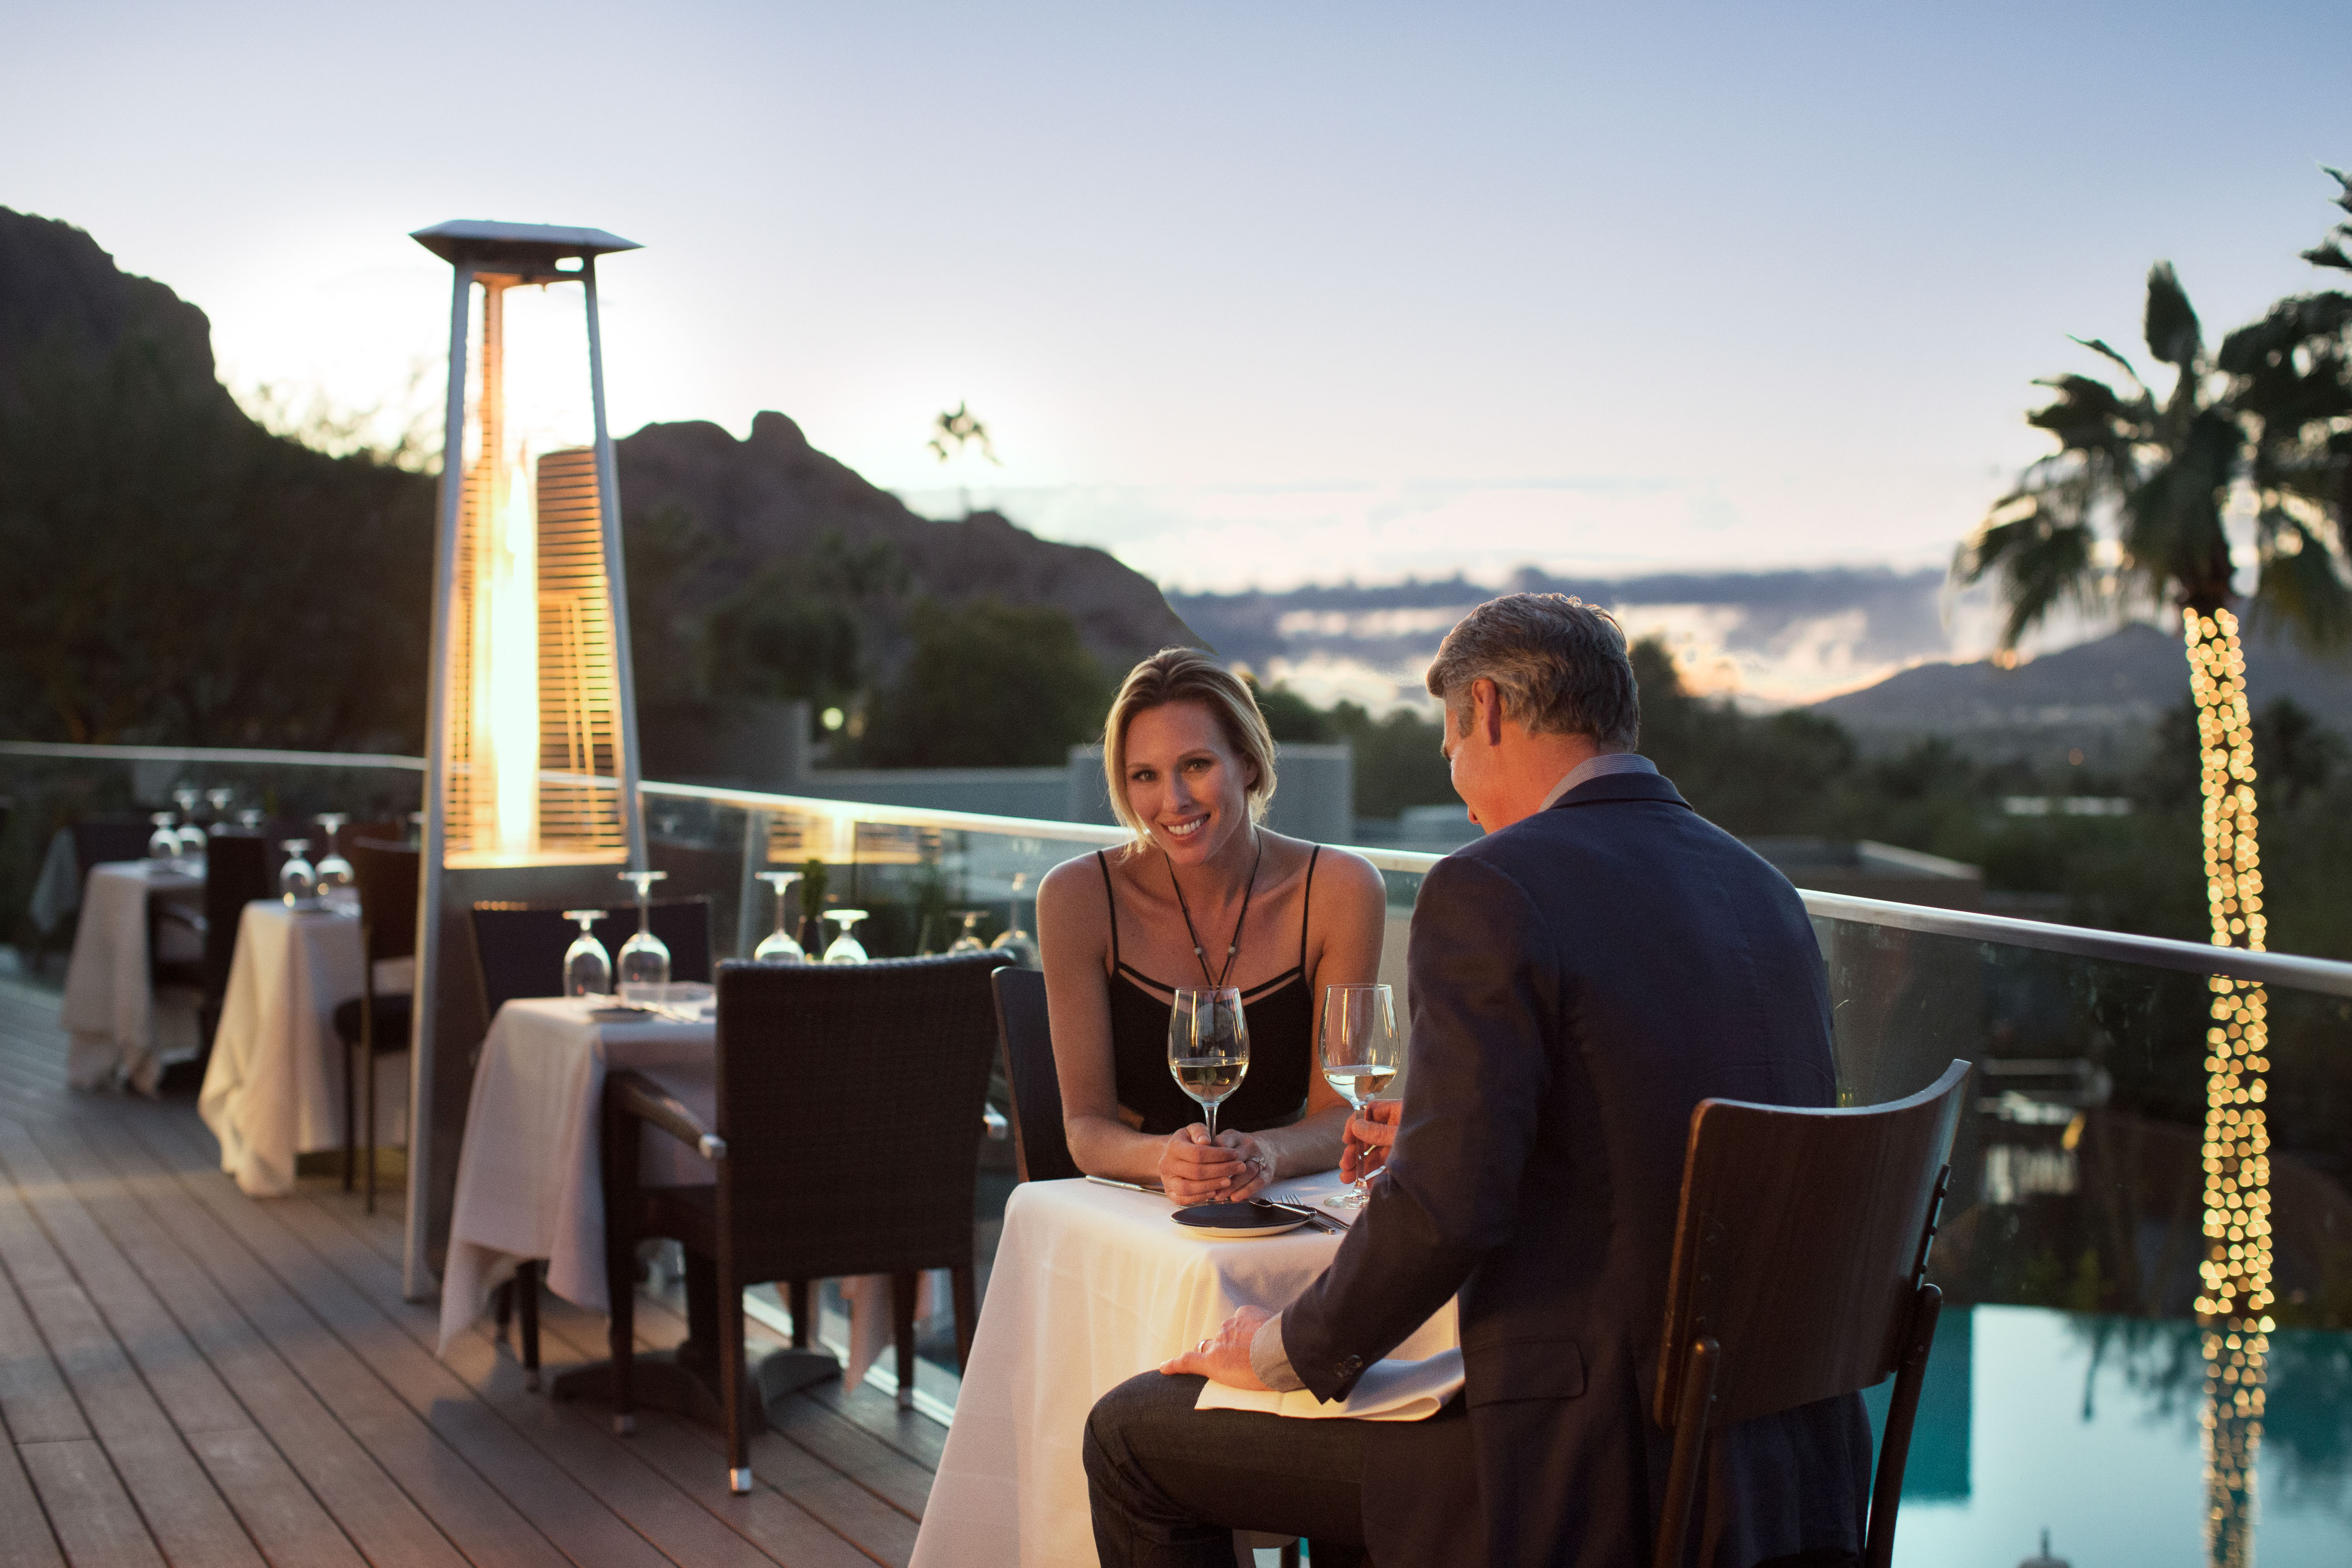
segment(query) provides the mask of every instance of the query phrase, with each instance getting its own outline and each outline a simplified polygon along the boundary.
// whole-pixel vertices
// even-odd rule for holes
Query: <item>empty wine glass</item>
[[[353,870],[351,865],[339,852],[336,837],[341,827],[350,820],[348,814],[319,814],[315,820],[327,833],[327,853],[317,864],[318,889],[322,897],[333,898],[352,885]]]
[[[950,953],[985,951],[985,946],[976,935],[976,926],[985,911],[976,910],[961,911],[962,931],[948,949]]]
[[[1368,984],[1327,986],[1318,1062],[1327,1081],[1360,1113],[1391,1084],[1402,1064],[1390,985]],[[1357,1207],[1368,1201],[1369,1175],[1359,1175],[1349,1194],[1337,1201],[1335,1206]]]
[[[174,813],[165,811],[151,813],[150,821],[155,827],[148,841],[147,857],[151,861],[172,862],[179,857],[179,837],[173,829]]]
[[[209,831],[216,835],[226,830],[230,820],[229,808],[235,798],[235,789],[227,787],[215,787],[206,792],[205,797],[212,809],[213,819]]]
[[[311,864],[304,858],[310,847],[308,838],[292,838],[281,842],[280,847],[289,855],[278,872],[282,900],[289,907],[303,907],[313,901],[316,890],[316,873]]]
[[[1208,1134],[1215,1138],[1217,1106],[1242,1085],[1249,1067],[1249,1044],[1240,990],[1232,987],[1177,989],[1174,994],[1168,1038],[1168,1058],[1171,1073],[1183,1092],[1203,1107]]]
[[[564,959],[564,994],[568,997],[594,997],[611,994],[612,962],[606,950],[593,933],[593,921],[603,918],[606,911],[593,909],[564,910],[564,918],[577,921],[582,932],[567,950]]]
[[[653,883],[666,879],[667,872],[649,870],[620,873],[620,879],[631,882],[636,889],[639,918],[638,930],[624,942],[618,959],[618,982],[621,999],[630,1005],[653,1006],[665,999],[670,973],[671,954],[664,942],[650,931],[650,893]]]
[[[753,962],[795,963],[806,963],[806,952],[790,932],[788,889],[802,879],[802,873],[787,871],[758,872],[758,879],[769,883],[774,890],[777,902],[777,921],[775,929],[757,945],[752,954]]]
[[[868,910],[843,909],[825,911],[824,918],[839,924],[840,933],[827,945],[821,961],[826,963],[864,963],[870,956],[852,933],[854,926],[868,918]]]
[[[208,838],[204,829],[190,816],[184,819],[177,831],[178,859],[185,869],[200,874],[206,853]]]
[[[192,824],[197,805],[202,797],[200,790],[192,784],[184,782],[173,787],[172,796],[178,807],[183,821]]]
[[[1028,873],[1015,873],[1012,880],[1012,893],[1007,927],[989,943],[990,948],[1011,951],[1020,966],[1034,969],[1042,966],[1035,941],[1020,924],[1021,894],[1029,881]]]
[[[265,820],[264,813],[260,808],[247,807],[237,812],[237,822],[245,828],[250,831],[257,831],[260,829]]]
[[[196,809],[202,798],[200,790],[193,784],[182,783],[174,787],[172,793],[180,813],[177,858],[184,862],[199,862],[204,857],[207,837],[196,820]]]

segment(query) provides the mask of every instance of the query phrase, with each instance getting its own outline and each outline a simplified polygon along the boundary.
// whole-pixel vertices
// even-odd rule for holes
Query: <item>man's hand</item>
[[[1187,1352],[1162,1363],[1159,1370],[1168,1375],[1197,1374],[1225,1385],[1250,1390],[1265,1389],[1251,1366],[1251,1345],[1257,1331],[1273,1314],[1258,1307],[1241,1307],[1224,1321],[1216,1334]]]
[[[1394,1141],[1402,1109],[1402,1100],[1381,1100],[1370,1102],[1349,1120],[1344,1130],[1340,1175],[1349,1182],[1362,1179],[1383,1168]]]

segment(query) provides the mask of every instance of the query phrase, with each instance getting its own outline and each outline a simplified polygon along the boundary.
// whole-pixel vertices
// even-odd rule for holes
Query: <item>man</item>
[[[1557,595],[1512,595],[1479,606],[1446,637],[1427,680],[1448,711],[1445,748],[1455,787],[1487,836],[1432,868],[1416,903],[1411,939],[1412,1058],[1386,1173],[1328,1268],[1277,1315],[1245,1308],[1211,1342],[1107,1394],[1090,1416],[1086,1450],[1098,1550],[1106,1567],[1226,1564],[1236,1527],[1365,1545],[1381,1568],[1477,1563],[1633,1566],[1648,1561],[1671,1439],[1650,1420],[1670,1254],[1690,1114],[1709,1096],[1812,1107],[1833,1102],[1826,978],[1804,909],[1784,877],[1696,812],[1636,753],[1638,700],[1622,629],[1605,613]],[[1711,1568],[1746,1568],[1784,1555],[1858,1552],[1870,1471],[1869,1427],[1852,1395],[1726,1428],[1712,1439],[1696,1559]],[[1311,1421],[1192,1408],[1203,1379],[1344,1397],[1360,1374],[1458,1291],[1465,1388],[1441,1414],[1423,1422]]]

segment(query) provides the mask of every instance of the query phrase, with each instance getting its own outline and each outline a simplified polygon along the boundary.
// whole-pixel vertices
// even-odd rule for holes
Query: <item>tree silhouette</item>
[[[955,410],[940,412],[933,420],[932,434],[926,446],[943,465],[961,454],[968,445],[977,444],[981,453],[992,465],[1002,467],[986,427],[969,409],[966,403],[961,401]],[[969,485],[959,483],[961,513],[969,519],[971,511]]]

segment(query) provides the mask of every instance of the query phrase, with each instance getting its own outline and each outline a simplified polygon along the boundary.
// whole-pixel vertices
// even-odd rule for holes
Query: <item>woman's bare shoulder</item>
[[[1064,861],[1048,871],[1039,883],[1037,896],[1040,904],[1059,910],[1073,910],[1089,902],[1097,906],[1101,903],[1103,869],[1094,852],[1090,851]],[[1107,858],[1115,862],[1118,852],[1107,851]]]
[[[1325,846],[1318,863],[1318,879],[1330,878],[1335,891],[1351,901],[1360,900],[1373,908],[1385,908],[1387,889],[1381,872],[1361,855],[1339,847]]]

